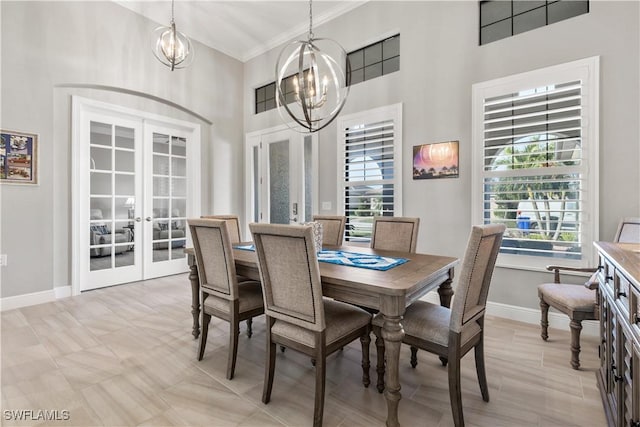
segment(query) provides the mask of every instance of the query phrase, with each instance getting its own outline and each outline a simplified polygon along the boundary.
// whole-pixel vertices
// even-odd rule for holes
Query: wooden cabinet
[[[600,366],[596,374],[609,426],[640,427],[640,244],[621,244],[598,242],[594,244],[599,252],[600,263],[599,278],[600,342],[599,350]]]

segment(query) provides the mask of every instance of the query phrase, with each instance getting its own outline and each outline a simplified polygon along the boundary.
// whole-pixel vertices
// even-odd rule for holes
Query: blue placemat
[[[322,250],[318,255],[318,261],[323,262],[354,267],[378,270],[385,271],[402,264],[408,262],[408,259],[403,258],[385,257],[377,255],[335,250]],[[248,245],[237,245],[233,247],[242,250],[255,251],[254,244]]]
[[[387,257],[371,254],[367,254],[334,250],[322,250],[318,255],[318,260],[324,262],[355,267],[362,268],[385,271],[407,262],[409,260],[404,258]]]

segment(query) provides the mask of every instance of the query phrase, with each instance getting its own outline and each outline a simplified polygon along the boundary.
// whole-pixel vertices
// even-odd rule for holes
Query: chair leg
[[[413,346],[410,347],[411,352],[410,363],[413,369],[414,368],[418,365],[417,358],[417,354],[418,348]]]
[[[324,354],[323,349],[320,348],[316,357],[316,362],[315,366],[316,374],[316,379],[314,413],[314,427],[321,427],[322,425],[325,394],[326,361],[326,354]]]
[[[239,322],[232,318],[230,322],[230,334],[229,349],[227,369],[227,379],[229,380],[233,379],[235,368],[237,355],[239,332],[240,334]]]
[[[376,336],[376,341],[375,341],[377,352],[377,361],[376,370],[378,379],[377,380],[377,389],[379,393],[383,393],[385,386],[384,378],[385,370],[385,350],[384,341],[381,336],[381,332],[379,328],[374,328],[374,333]]]
[[[581,321],[571,320],[570,324],[571,332],[571,353],[572,351],[571,360],[571,365],[573,369],[578,370],[580,366],[579,356],[580,350],[580,335],[582,328]]]
[[[368,327],[366,331],[360,338],[361,345],[362,351],[362,359],[363,379],[362,379],[364,387],[367,388],[370,384],[370,378],[369,374],[370,366],[370,361],[369,352],[371,339],[370,336],[370,330]]]
[[[484,337],[482,336],[479,343],[475,346],[474,351],[475,361],[478,380],[482,396],[485,402],[489,402],[489,391],[487,382],[485,366],[484,359]]]
[[[272,390],[274,375],[276,358],[277,346],[272,340],[271,333],[271,328],[274,322],[272,318],[267,317],[267,338],[266,342],[267,358],[267,362],[265,366],[265,377],[263,387],[262,403],[268,404],[270,400]]]
[[[211,316],[203,312],[202,313],[202,324],[201,333],[199,339],[198,361],[202,361],[205,350],[207,340],[209,324],[211,319]]]
[[[246,320],[247,330],[247,337],[250,338],[252,337],[252,318],[250,318]]]
[[[448,367],[448,378],[450,399],[453,419],[456,427],[460,427],[464,426],[464,421],[461,397],[460,376],[460,357],[450,357]]]
[[[545,342],[548,338],[548,319],[549,305],[541,298],[540,297],[541,319],[541,337]]]

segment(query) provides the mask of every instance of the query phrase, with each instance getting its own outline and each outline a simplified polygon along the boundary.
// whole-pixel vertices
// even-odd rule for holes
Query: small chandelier
[[[163,64],[169,67],[171,71],[181,68],[185,68],[193,62],[194,56],[194,51],[190,39],[184,34],[176,30],[174,19],[174,0],[171,1],[171,19],[170,26],[160,26],[153,31],[153,45],[152,50],[156,58]]]
[[[303,128],[302,132],[316,132],[330,124],[338,115],[346,102],[350,84],[350,65],[348,57],[344,49],[334,40],[323,38],[315,38],[312,29],[312,0],[309,0],[309,28],[308,39],[304,41],[299,40],[291,43],[282,50],[276,62],[276,86],[277,94],[276,99],[278,110],[285,123],[289,124],[291,120],[282,113],[286,112],[295,123]],[[292,128],[299,131],[301,130],[294,124]]]

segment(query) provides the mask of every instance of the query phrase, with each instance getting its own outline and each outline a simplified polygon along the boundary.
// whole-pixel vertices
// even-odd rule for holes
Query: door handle
[[[141,222],[142,218],[141,220],[141,217],[136,217],[135,220],[137,222]]]
[[[148,222],[151,222],[151,217],[147,217],[144,219]]]
[[[295,222],[297,222],[297,217],[293,217],[295,218],[290,218],[290,221]]]

